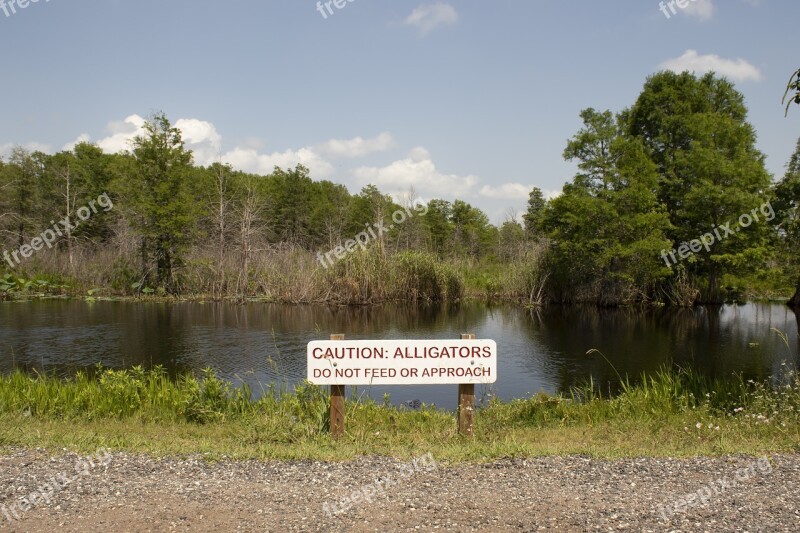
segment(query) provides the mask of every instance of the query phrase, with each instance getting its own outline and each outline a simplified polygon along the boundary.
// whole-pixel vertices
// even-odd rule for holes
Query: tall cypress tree
[[[756,134],[748,122],[743,96],[726,80],[710,73],[700,77],[687,73],[662,72],[649,77],[641,94],[627,115],[628,133],[642,140],[657,168],[659,176],[659,199],[667,206],[673,228],[668,234],[676,247],[709,233],[716,227],[728,224],[737,232],[715,243],[710,253],[695,254],[686,264],[692,273],[707,280],[705,301],[720,302],[719,284],[721,276],[729,271],[745,272],[754,265],[762,265],[770,252],[768,244],[769,228],[763,219],[744,230],[738,231],[737,222],[741,216],[759,207],[770,198],[771,178],[765,168],[763,155],[755,148]]]
[[[775,206],[778,216],[775,221],[777,225],[781,245],[780,254],[781,262],[795,285],[795,292],[788,304],[796,309],[800,309],[800,139],[798,139],[797,146],[787,166],[787,170],[781,181],[777,184]]]
[[[142,237],[142,253],[143,263],[147,267],[154,261],[156,269],[156,282],[170,292],[177,290],[174,269],[181,265],[184,248],[189,241],[189,233],[193,223],[192,202],[187,185],[192,166],[192,153],[185,148],[179,129],[173,127],[163,113],[153,115],[144,125],[144,133],[134,138],[133,143],[134,164],[128,194],[132,209],[136,215],[132,222]]]

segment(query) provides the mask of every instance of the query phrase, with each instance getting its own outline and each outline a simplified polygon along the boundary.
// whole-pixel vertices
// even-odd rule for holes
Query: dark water
[[[523,398],[540,391],[563,392],[591,377],[595,382],[611,388],[618,381],[616,371],[634,378],[674,363],[713,376],[728,377],[739,371],[747,378],[760,379],[781,373],[782,364],[798,368],[798,320],[790,309],[781,305],[758,304],[677,310],[601,310],[591,307],[554,307],[533,313],[513,306],[488,307],[477,303],[448,308],[410,308],[394,306],[350,309],[253,303],[244,306],[207,303],[154,303],[58,301],[9,302],[0,304],[0,373],[16,368],[41,369],[63,375],[98,364],[116,368],[161,364],[173,372],[211,367],[235,383],[248,382],[257,394],[270,383],[291,385],[305,377],[305,345],[312,340],[327,339],[331,333],[345,333],[349,339],[406,339],[457,338],[462,332],[496,340],[499,352],[498,381],[491,389],[478,387],[478,396],[494,394],[504,399]],[[450,409],[456,406],[457,386],[359,387],[358,394],[366,393],[379,400],[387,392],[394,403],[416,399]],[[602,351],[614,368],[600,356],[586,357],[586,352],[593,347]],[[772,327],[788,334],[787,346]]]

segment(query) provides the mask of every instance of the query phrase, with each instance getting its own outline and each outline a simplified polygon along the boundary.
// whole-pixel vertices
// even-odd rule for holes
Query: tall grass
[[[474,439],[459,438],[455,413],[424,405],[415,411],[361,397],[346,402],[347,431],[335,445],[329,437],[328,392],[319,387],[301,383],[292,391],[268,388],[260,399],[251,398],[248,389],[235,389],[209,371],[169,378],[161,368],[148,371],[137,368],[125,371],[104,370],[68,379],[18,372],[0,378],[0,445],[91,451],[100,446],[133,452],[173,455],[198,454],[210,458],[301,460],[342,460],[364,455],[407,457],[434,450],[438,460],[459,462],[555,454],[586,454],[597,457],[684,456],[746,453],[800,452],[800,381],[795,374],[776,384],[741,381],[717,382],[686,372],[662,372],[635,385],[625,384],[620,394],[606,398],[590,383],[567,394],[552,396],[543,394],[507,402],[492,399],[476,411]]]
[[[234,257],[226,257],[220,264],[203,255],[190,254],[177,274],[177,286],[182,296],[241,300],[253,298],[282,303],[326,303],[340,305],[365,305],[391,301],[404,302],[456,302],[465,295],[462,277],[453,265],[441,262],[435,255],[425,252],[388,252],[376,245],[363,250],[358,249],[345,255],[325,268],[313,254],[297,246],[288,245],[252,253],[246,273]],[[59,294],[66,292],[83,297],[91,289],[103,296],[142,296],[164,294],[157,288],[143,283],[135,261],[119,257],[114,260],[107,254],[87,258],[75,272],[58,272]],[[46,262],[35,262],[18,276],[42,278],[46,273],[56,271],[51,256],[45,256]],[[32,288],[29,292],[18,290],[13,296],[27,297],[33,294]],[[7,296],[0,286],[0,298]]]
[[[327,429],[327,390],[307,384],[300,384],[292,391],[268,388],[260,398],[254,399],[248,387],[234,388],[229,382],[219,379],[212,370],[206,369],[198,376],[188,373],[172,378],[159,366],[151,370],[135,367],[128,370],[100,370],[95,373],[79,372],[70,380],[43,374],[29,374],[19,371],[0,377],[0,414],[18,414],[37,418],[97,420],[134,418],[148,421],[167,422],[177,421],[198,424],[255,418],[272,421],[284,428],[300,428],[302,434],[316,434]],[[503,402],[492,400],[478,411],[479,416],[502,425],[594,424],[614,419],[649,420],[700,412],[726,417],[751,417],[755,420],[776,420],[797,425],[800,421],[800,376],[789,371],[778,383],[746,381],[738,377],[726,380],[706,378],[690,370],[667,371],[663,370],[633,386],[626,380],[619,395],[607,397],[591,382],[571,390],[570,394],[553,396],[542,394],[530,398]],[[379,406],[371,400],[362,398],[349,404],[351,410],[375,412],[376,408],[394,416],[403,413],[387,405]]]

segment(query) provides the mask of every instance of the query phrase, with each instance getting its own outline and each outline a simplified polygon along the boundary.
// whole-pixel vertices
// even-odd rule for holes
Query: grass
[[[625,382],[619,395],[607,399],[590,383],[566,396],[543,395],[509,402],[491,401],[476,411],[474,439],[457,435],[455,414],[426,406],[415,412],[368,400],[347,401],[347,434],[336,443],[328,435],[327,395],[323,389],[302,383],[293,392],[273,390],[253,401],[248,389],[235,389],[208,370],[198,377],[188,374],[172,379],[160,367],[149,371],[138,368],[122,371],[101,370],[91,375],[82,373],[68,380],[46,375],[33,375],[17,372],[0,378],[0,447],[68,448],[83,453],[102,447],[158,455],[198,454],[211,459],[346,460],[362,455],[381,455],[405,458],[432,451],[438,460],[454,463],[490,460],[503,457],[580,454],[606,458],[637,456],[679,456],[800,452],[800,377],[789,372],[778,384],[727,380],[709,380],[689,371],[663,371],[634,385]]]

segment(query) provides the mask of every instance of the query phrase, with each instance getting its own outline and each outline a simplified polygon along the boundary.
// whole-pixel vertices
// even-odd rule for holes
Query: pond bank
[[[458,436],[455,413],[425,405],[418,411],[367,400],[346,402],[346,434],[336,443],[328,436],[329,397],[324,389],[304,384],[292,392],[273,392],[256,400],[208,373],[201,380],[189,375],[173,380],[160,371],[131,370],[107,372],[66,381],[53,377],[32,377],[20,372],[0,378],[0,446],[67,448],[89,453],[99,448],[160,455],[203,454],[211,458],[298,460],[346,460],[365,455],[407,457],[411,450],[435,450],[439,459],[454,462],[560,454],[586,454],[597,457],[679,456],[800,452],[800,376],[789,372],[778,381],[752,383],[741,380],[711,381],[690,372],[662,372],[638,385],[625,385],[622,392],[609,400],[602,391],[588,387],[574,390],[571,396],[541,394],[528,399],[505,402],[494,400],[479,406],[475,414],[475,438],[471,440]]]

